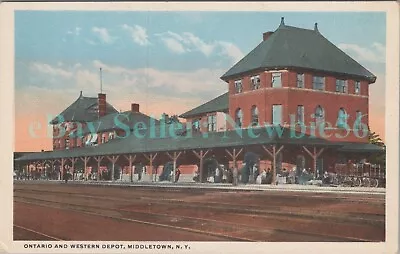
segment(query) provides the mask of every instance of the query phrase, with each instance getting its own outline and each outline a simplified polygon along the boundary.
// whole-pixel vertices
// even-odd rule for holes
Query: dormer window
[[[256,90],[260,88],[260,76],[258,75],[254,76],[253,76],[250,78],[252,86],[252,90]]]
[[[341,80],[337,79],[336,82],[336,92],[345,93],[347,93],[347,81],[345,80]]]
[[[355,94],[360,94],[360,81],[355,81],[355,92],[354,90]]]
[[[313,89],[316,90],[325,90],[325,77],[318,76],[314,76],[313,79]]]
[[[297,88],[304,88],[304,74],[297,74]]]
[[[276,88],[278,87],[282,87],[281,78],[281,73],[277,72],[276,73],[272,73],[272,78],[271,83],[272,81],[272,87]]]
[[[243,89],[242,84],[242,80],[235,80],[234,84],[235,86],[235,92],[237,93],[241,93]]]

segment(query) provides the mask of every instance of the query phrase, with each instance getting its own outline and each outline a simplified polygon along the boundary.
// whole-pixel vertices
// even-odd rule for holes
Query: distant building
[[[140,112],[139,104],[132,102],[130,111],[119,112],[110,104],[106,100],[106,94],[100,92],[97,97],[86,97],[81,93],[77,100],[74,102],[50,122],[53,126],[53,150],[73,149],[78,147],[95,146],[108,142],[118,136],[126,136],[124,128],[129,127],[132,131],[136,122],[151,122],[150,117]],[[152,119],[156,124],[159,120]]]

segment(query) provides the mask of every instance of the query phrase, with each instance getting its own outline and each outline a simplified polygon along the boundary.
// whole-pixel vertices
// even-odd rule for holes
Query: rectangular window
[[[242,86],[242,80],[237,80],[234,82],[235,88],[235,92],[237,93],[241,93],[243,89]]]
[[[201,119],[197,119],[193,121],[193,130],[198,131],[200,130],[200,123]]]
[[[256,90],[260,88],[260,76],[258,75],[254,76],[253,75],[250,79],[252,87],[252,90]]]
[[[273,105],[272,110],[272,124],[275,125],[281,125],[282,123],[282,105]]]
[[[304,124],[304,106],[302,105],[298,105],[297,108],[297,123]]]
[[[300,88],[304,88],[304,74],[297,74],[297,87]]]
[[[209,132],[216,131],[216,115],[209,115],[208,118],[208,130]]]
[[[315,76],[313,78],[313,89],[316,90],[325,90],[325,77]]]
[[[355,129],[361,129],[362,117],[362,112],[358,111],[356,111],[356,116],[355,125]]]
[[[282,87],[281,78],[281,73],[272,73],[272,87],[276,88],[277,87]]]
[[[347,93],[347,80],[341,80],[337,79],[336,82],[336,90],[334,91],[342,93]]]
[[[348,91],[348,84],[347,79],[344,83],[343,89],[343,93],[347,93]]]
[[[360,81],[355,81],[355,92],[354,90],[355,94],[360,94]]]

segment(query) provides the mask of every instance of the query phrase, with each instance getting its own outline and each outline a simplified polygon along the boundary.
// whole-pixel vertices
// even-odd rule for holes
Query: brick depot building
[[[259,155],[259,170],[270,168],[275,172],[296,166],[298,170],[309,167],[313,172],[334,171],[350,160],[359,160],[368,157],[371,153],[382,152],[382,148],[368,143],[368,110],[369,88],[377,79],[374,75],[334,45],[319,32],[316,23],[313,30],[287,26],[282,18],[281,23],[275,31],[264,33],[262,42],[231,68],[220,78],[228,84],[229,91],[179,116],[187,121],[182,125],[177,125],[167,119],[154,119],[140,112],[139,104],[132,104],[129,111],[119,112],[106,101],[106,95],[101,93],[97,98],[85,97],[81,93],[78,99],[51,122],[54,126],[53,151],[31,154],[18,158],[19,163],[34,166],[42,171],[46,168],[74,171],[79,166],[85,174],[92,172],[112,171],[113,181],[116,168],[122,172],[120,179],[125,175],[132,180],[136,163],[146,165],[147,175],[162,174],[164,163],[171,161],[186,174],[191,174],[198,169],[204,181],[210,173],[204,169],[204,160],[211,157],[235,171],[240,167],[246,153],[250,152]]]

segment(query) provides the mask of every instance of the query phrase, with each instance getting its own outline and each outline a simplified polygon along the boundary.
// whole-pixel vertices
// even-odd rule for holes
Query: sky
[[[48,124],[48,120],[61,112],[79,97],[80,90],[86,96],[96,97],[100,89],[99,67],[103,70],[103,90],[107,95],[107,100],[119,110],[130,110],[130,103],[139,103],[142,112],[159,118],[162,113],[173,114],[180,114],[209,100],[227,91],[227,84],[218,78],[262,41],[262,32],[273,31],[279,26],[281,17],[285,17],[285,24],[292,26],[313,29],[316,21],[321,34],[377,76],[376,84],[370,85],[369,111],[370,127],[384,138],[386,23],[385,13],[379,12],[223,12],[182,12],[170,11],[166,12],[144,11],[139,12],[93,11],[15,11],[15,151],[36,151],[52,149],[51,134]]]

